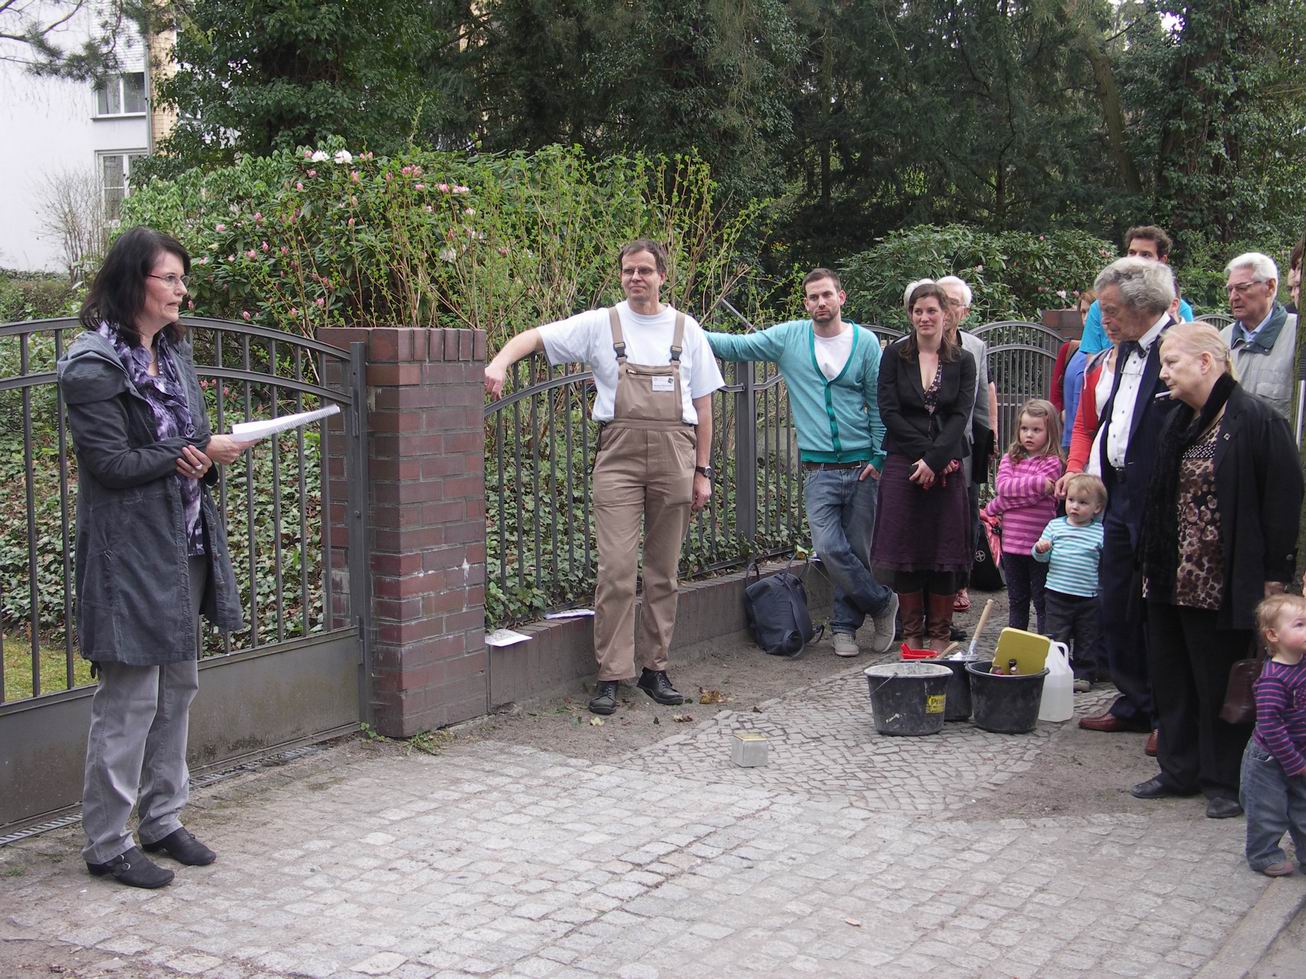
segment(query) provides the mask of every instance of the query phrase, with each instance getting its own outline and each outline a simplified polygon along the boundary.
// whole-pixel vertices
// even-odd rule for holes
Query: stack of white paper
[[[283,416],[267,420],[245,422],[234,424],[231,429],[231,436],[238,441],[257,441],[275,434],[306,425],[323,418],[338,414],[340,410],[339,405],[333,404],[325,408]]]

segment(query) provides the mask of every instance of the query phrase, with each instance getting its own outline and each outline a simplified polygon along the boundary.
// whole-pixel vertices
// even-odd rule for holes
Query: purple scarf
[[[154,434],[158,440],[180,437],[193,437],[195,430],[184,383],[172,352],[172,344],[164,333],[157,334],[154,343],[159,370],[159,376],[149,374],[150,355],[143,347],[130,345],[116,327],[103,321],[96,332],[111,343],[134,386],[150,407],[154,421]],[[179,484],[184,513],[188,552],[191,557],[205,554],[201,514],[199,480],[173,475]]]

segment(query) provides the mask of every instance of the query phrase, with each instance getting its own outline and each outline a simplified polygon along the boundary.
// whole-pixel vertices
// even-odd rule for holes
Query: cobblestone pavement
[[[931,738],[893,739],[874,733],[860,671],[850,669],[749,713],[727,713],[604,765],[487,739],[457,744],[435,757],[354,743],[196,791],[188,824],[222,855],[211,868],[182,868],[174,885],[157,892],[133,891],[86,875],[76,858],[77,834],[69,828],[0,851],[0,975],[38,974],[43,955],[78,950],[58,971],[79,975],[246,977],[307,976],[617,976],[626,979],[691,976],[1185,976],[1215,968],[1230,937],[1268,899],[1291,914],[1306,894],[1301,878],[1272,881],[1247,871],[1241,856],[1242,822],[1206,820],[1192,799],[1123,811],[1053,818],[966,818],[1068,736],[1069,726],[1041,725],[1033,736],[1003,737],[957,723]],[[730,735],[744,727],[768,734],[770,764],[739,770],[728,763]],[[1081,696],[1079,710],[1101,710],[1107,694]]]

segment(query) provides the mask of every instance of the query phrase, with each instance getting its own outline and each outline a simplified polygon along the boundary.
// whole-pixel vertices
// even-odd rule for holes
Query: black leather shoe
[[[110,876],[127,886],[149,889],[161,888],[171,882],[175,876],[173,872],[160,867],[147,858],[138,847],[134,846],[106,863],[87,863],[88,871],[94,876]]]
[[[1214,819],[1232,818],[1244,814],[1241,806],[1236,800],[1226,797],[1213,797],[1208,800],[1206,808],[1206,817]]]
[[[186,828],[180,828],[156,842],[142,844],[145,851],[162,853],[185,865],[194,866],[204,866],[215,862],[216,853],[200,842]]]
[[[1191,796],[1197,793],[1190,791],[1182,791],[1175,788],[1165,779],[1164,775],[1159,774],[1148,780],[1135,785],[1130,789],[1131,795],[1138,799],[1150,800],[1171,797],[1182,797]]]
[[[596,686],[596,696],[588,703],[588,708],[592,713],[605,716],[614,713],[617,707],[617,696],[619,685],[618,681],[599,681]]]
[[[684,703],[685,699],[672,685],[665,671],[652,671],[644,668],[638,681],[638,686],[657,702],[664,705],[679,705]]]

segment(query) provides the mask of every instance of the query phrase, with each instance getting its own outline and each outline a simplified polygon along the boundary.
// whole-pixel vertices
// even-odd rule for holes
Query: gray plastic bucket
[[[921,736],[939,733],[943,728],[946,710],[946,693],[953,671],[941,665],[919,662],[899,662],[871,666],[863,671],[868,683],[873,719],[878,733],[893,736]]]
[[[1045,669],[1039,673],[1011,676],[991,674],[992,663],[972,663],[968,664],[971,686],[974,720],[976,726],[994,733],[1020,734],[1032,732],[1036,728],[1044,681],[1049,671]]]
[[[952,674],[946,692],[946,699],[945,721],[965,721],[970,719],[972,708],[970,681],[966,668],[968,661],[963,660],[941,659],[932,662],[949,669]]]

